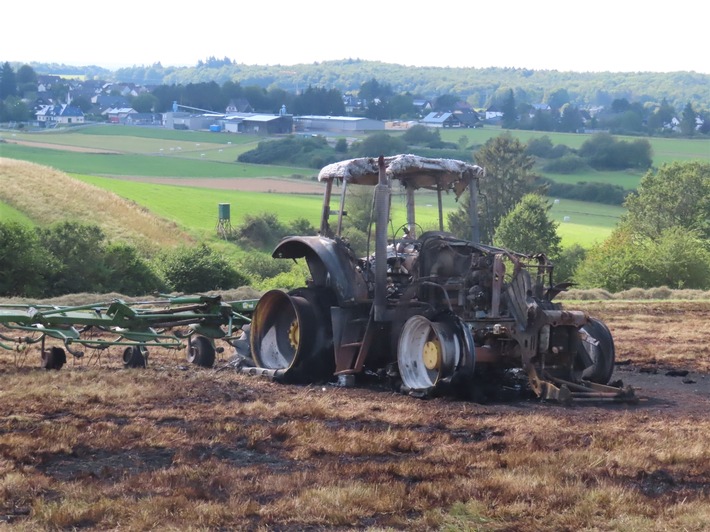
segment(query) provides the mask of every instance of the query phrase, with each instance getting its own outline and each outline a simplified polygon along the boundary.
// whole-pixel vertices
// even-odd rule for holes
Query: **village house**
[[[55,105],[42,105],[35,115],[40,125],[48,127],[60,124],[84,124],[84,113],[80,108],[72,106],[68,104],[59,104]]]

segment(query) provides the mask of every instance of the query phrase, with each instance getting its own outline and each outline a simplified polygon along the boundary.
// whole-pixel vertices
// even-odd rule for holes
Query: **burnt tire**
[[[41,367],[47,370],[60,370],[66,362],[66,354],[64,349],[56,346],[47,350],[43,350],[41,356]]]
[[[615,359],[615,349],[612,335],[607,326],[601,321],[592,317],[587,324],[581,329],[584,331],[596,341],[596,344],[580,339],[580,348],[585,349],[593,364],[586,368],[582,374],[582,378],[598,384],[607,384],[610,380],[614,369]]]
[[[265,369],[284,370],[280,380],[290,383],[310,383],[332,378],[335,367],[330,309],[335,299],[331,290],[317,287],[295,289],[287,294],[278,290],[272,290],[261,297],[252,317],[250,340],[252,357],[257,367]]]
[[[209,339],[203,336],[196,336],[190,340],[187,353],[187,361],[195,365],[202,367],[209,368],[213,367],[215,360],[215,348]]]
[[[147,357],[148,355],[146,347],[136,346],[130,346],[125,349],[123,353],[123,363],[125,368],[143,368],[147,367]]]

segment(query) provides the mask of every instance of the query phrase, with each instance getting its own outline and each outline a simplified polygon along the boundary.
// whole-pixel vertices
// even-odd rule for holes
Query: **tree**
[[[508,133],[489,139],[481,149],[473,155],[477,164],[485,168],[487,175],[480,180],[480,190],[479,213],[481,241],[485,243],[492,243],[494,236],[494,230],[505,215],[512,210],[525,194],[536,190],[536,177],[532,172],[535,159],[525,153],[525,145]],[[461,205],[458,210],[449,214],[447,219],[450,232],[464,238],[470,238],[468,211],[468,194],[463,196]]]
[[[407,147],[406,143],[402,138],[393,136],[383,132],[368,135],[363,141],[355,143],[351,146],[351,151],[354,157],[378,157],[379,155],[390,156],[405,152]]]
[[[12,121],[23,122],[31,119],[32,117],[29,107],[19,97],[13,96],[9,96],[4,100],[3,113],[4,121]]]
[[[547,200],[538,194],[531,193],[524,196],[509,213],[502,218],[495,232],[495,244],[516,251],[527,254],[543,253],[552,258],[557,257],[561,251],[561,238],[557,233],[558,223],[549,218],[549,212],[552,206]]]
[[[293,101],[294,113],[301,115],[341,115],[345,114],[345,109],[341,92],[336,89],[328,89],[309,86],[302,94],[297,96]]]
[[[675,114],[675,110],[667,101],[664,97],[660,105],[650,116],[648,122],[648,128],[651,133],[661,131],[667,126],[670,127],[671,122]]]
[[[15,73],[9,62],[5,62],[0,69],[0,100],[3,100],[10,96],[17,96],[17,82]]]
[[[452,111],[460,99],[459,97],[453,94],[444,94],[437,97],[435,101],[433,106],[433,110],[446,112],[447,111]]]
[[[514,94],[511,88],[501,104],[502,115],[501,124],[503,128],[512,128],[516,125],[518,117]]]
[[[680,124],[680,129],[682,134],[688,136],[693,136],[696,131],[696,119],[697,115],[692,106],[691,103],[687,103],[682,113]]]
[[[16,74],[16,79],[18,90],[18,95],[23,96],[27,93],[32,93],[37,91],[37,74],[31,66],[27,65],[22,65],[18,70]]]
[[[557,89],[551,93],[547,99],[548,105],[553,109],[557,110],[561,109],[563,105],[570,102],[570,97],[566,89]]]
[[[380,84],[375,78],[374,78],[362,83],[358,92],[358,97],[370,101],[378,99],[385,101],[394,95],[394,92],[390,84]]]
[[[144,93],[139,95],[134,98],[131,103],[133,109],[140,113],[147,113],[154,112],[156,107],[158,103],[158,99],[153,95],[148,93]]]
[[[559,131],[566,132],[576,132],[582,128],[584,124],[581,114],[578,108],[570,104],[565,104],[562,108],[562,112],[558,128]]]
[[[72,99],[72,106],[79,108],[86,114],[92,109],[93,105],[89,99],[85,96],[80,95]]]
[[[625,203],[628,211],[625,219],[634,231],[651,238],[659,238],[663,231],[672,227],[680,227],[690,231],[698,231],[702,239],[710,242],[710,164],[698,161],[666,163],[656,172],[649,171],[643,177],[636,192],[629,195]]]

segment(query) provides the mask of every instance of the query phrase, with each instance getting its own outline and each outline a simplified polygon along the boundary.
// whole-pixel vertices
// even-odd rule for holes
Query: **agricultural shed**
[[[344,132],[355,132],[374,131],[385,130],[385,125],[383,121],[360,117],[328,116],[308,115],[294,117],[294,123],[296,131],[321,131]]]

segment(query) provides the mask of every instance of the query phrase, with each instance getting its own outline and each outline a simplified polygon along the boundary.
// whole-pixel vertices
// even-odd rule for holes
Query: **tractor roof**
[[[457,197],[463,192],[473,178],[484,176],[484,169],[478,166],[451,159],[433,159],[410,154],[401,154],[384,158],[387,176],[390,180],[398,180],[403,186],[428,189],[455,190]],[[318,177],[319,181],[336,179],[351,184],[376,186],[378,182],[378,158],[357,158],[334,163],[326,166],[321,170]]]

